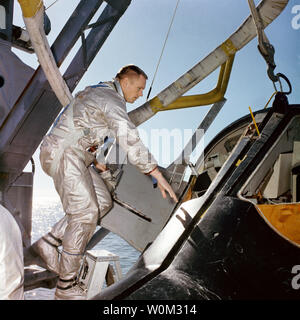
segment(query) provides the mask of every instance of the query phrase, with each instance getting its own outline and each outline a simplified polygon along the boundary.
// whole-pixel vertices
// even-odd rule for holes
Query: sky
[[[250,14],[247,0],[180,0],[155,80],[150,98],[155,96],[200,61],[229,37]],[[75,93],[89,85],[112,79],[121,66],[131,63],[138,65],[148,74],[149,80],[143,96],[132,105],[127,105],[128,112],[144,103],[153,78],[170,23],[178,0],[132,0],[130,6],[117,24],[73,93]],[[267,75],[267,65],[257,49],[257,38],[254,39],[236,54],[228,87],[225,96],[227,101],[208,131],[204,139],[204,146],[222,129],[232,122],[249,113],[249,105],[253,112],[263,108],[275,90],[273,84]],[[300,103],[300,0],[290,0],[284,12],[264,31],[275,50],[276,73],[281,72],[289,78],[294,91],[288,97],[290,103]],[[140,131],[148,133],[156,129],[166,129],[195,130],[211,106],[206,106],[158,113],[139,127]],[[79,2],[74,0],[59,0],[46,11],[53,25],[48,39],[50,46]],[[34,155],[36,170],[34,185],[34,202],[57,198],[51,178],[45,175],[39,165],[39,149]],[[186,94],[196,94],[208,92],[215,87],[218,76],[218,69]],[[18,50],[13,50],[23,61],[34,68],[39,66],[35,54],[27,54]],[[19,5],[15,0],[14,25],[24,26]],[[63,73],[73,56],[71,52],[60,69]],[[46,8],[52,4],[55,0],[43,0]],[[157,150],[148,141],[144,141],[148,147]],[[103,9],[102,5],[95,17],[97,18]],[[155,158],[161,159],[161,155],[154,153]]]

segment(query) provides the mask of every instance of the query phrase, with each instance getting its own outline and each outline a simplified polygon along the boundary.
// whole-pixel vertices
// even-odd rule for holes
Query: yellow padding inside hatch
[[[264,205],[257,205],[257,206],[270,223],[273,225],[275,229],[287,238],[296,243],[300,245],[300,204],[296,203],[286,204]]]

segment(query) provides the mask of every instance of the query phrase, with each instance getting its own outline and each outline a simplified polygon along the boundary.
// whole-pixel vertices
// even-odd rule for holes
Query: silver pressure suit
[[[44,138],[40,150],[40,159],[43,170],[53,178],[56,190],[60,196],[66,216],[54,226],[51,231],[52,236],[57,240],[56,246],[62,241],[63,250],[60,261],[59,270],[61,285],[75,278],[80,267],[81,258],[87,244],[94,232],[98,220],[109,211],[112,205],[111,195],[101,177],[89,166],[95,159],[96,154],[89,151],[101,146],[107,136],[114,136],[121,147],[127,154],[129,162],[136,166],[143,173],[150,173],[158,164],[141,141],[137,130],[129,118],[126,111],[126,103],[119,83],[117,79],[113,82],[107,82],[94,86],[90,86],[79,92],[67,107],[60,114],[49,134]]]

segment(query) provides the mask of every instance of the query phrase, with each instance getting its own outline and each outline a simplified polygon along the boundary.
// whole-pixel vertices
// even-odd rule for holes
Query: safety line
[[[149,92],[148,92],[146,100],[147,101],[150,95],[155,78],[158,70],[163,53],[166,45],[166,43],[168,39],[171,28],[175,17],[176,13],[180,0],[178,0],[172,17],[169,27],[164,43],[159,59],[157,64],[156,68],[151,85],[150,86]]]

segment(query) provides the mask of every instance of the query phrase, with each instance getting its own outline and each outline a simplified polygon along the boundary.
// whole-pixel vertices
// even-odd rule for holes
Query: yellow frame
[[[149,103],[153,112],[156,113],[162,111],[200,106],[209,105],[217,102],[223,99],[227,88],[230,76],[235,54],[229,56],[229,59],[225,63],[221,65],[217,85],[214,89],[204,94],[185,96],[180,97],[170,104],[164,107],[161,102],[157,96],[150,100]]]

